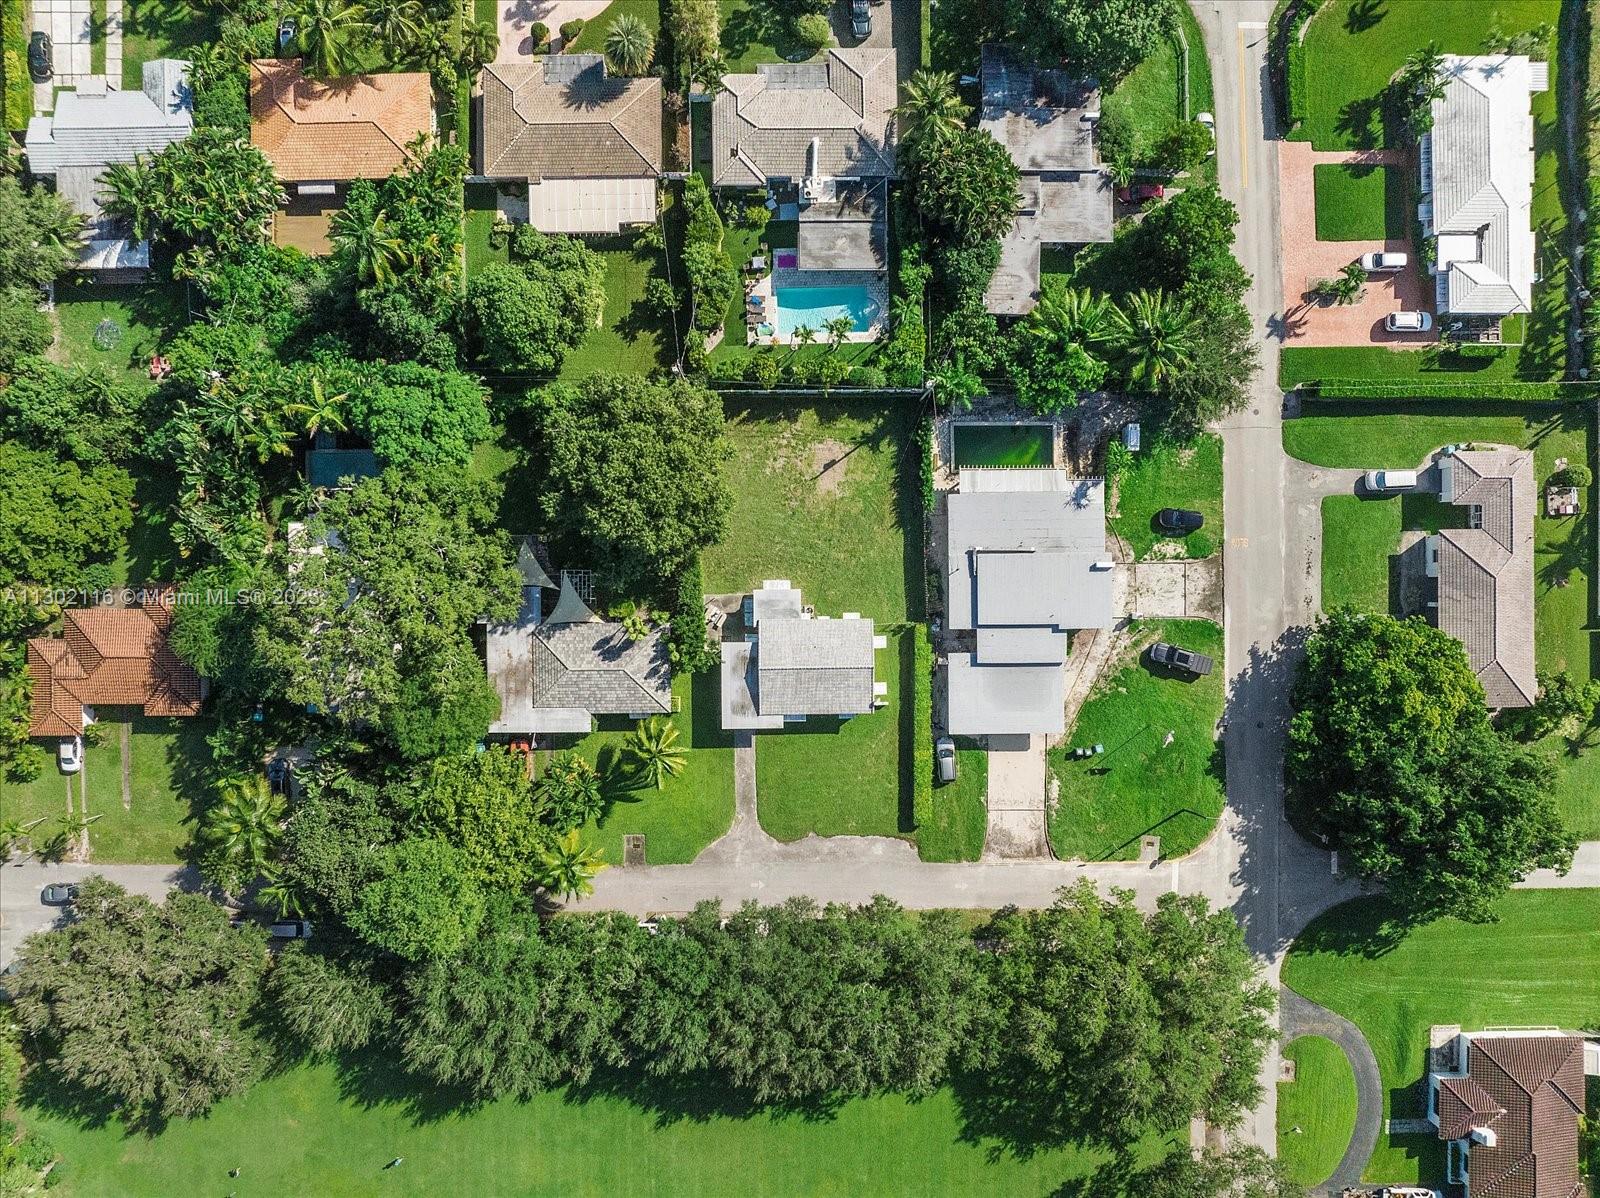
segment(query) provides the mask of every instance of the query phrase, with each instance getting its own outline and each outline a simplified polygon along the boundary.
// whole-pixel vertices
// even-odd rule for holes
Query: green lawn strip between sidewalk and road
[[[1291,1180],[1306,1186],[1320,1185],[1330,1177],[1343,1157],[1354,1131],[1357,1109],[1357,1095],[1354,1071],[1340,1046],[1323,1036],[1307,1035],[1295,1039],[1283,1049],[1283,1058],[1295,1062],[1295,1079],[1278,1083],[1277,1128],[1278,1156]]]

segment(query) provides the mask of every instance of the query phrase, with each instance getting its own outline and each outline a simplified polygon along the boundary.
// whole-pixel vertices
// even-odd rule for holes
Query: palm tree
[[[310,73],[321,78],[331,78],[342,74],[348,62],[346,39],[366,18],[365,9],[358,3],[347,3],[343,0],[304,0],[294,14],[299,42]]]
[[[221,799],[207,809],[201,819],[200,838],[217,858],[231,867],[237,877],[248,882],[267,870],[273,858],[284,820],[284,799],[275,793],[265,777],[258,774],[247,778],[235,779],[225,785]]]
[[[422,27],[426,19],[418,0],[372,0],[365,12],[373,33],[392,59],[401,59],[420,40]]]
[[[111,214],[129,221],[135,240],[148,240],[156,230],[158,206],[157,189],[150,170],[141,158],[136,157],[132,163],[115,163],[109,166],[102,177],[103,182],[110,192],[104,206]]]
[[[605,803],[603,778],[595,765],[577,753],[558,753],[547,763],[536,787],[536,794],[544,801],[549,821],[557,826],[579,826],[600,815]]]
[[[1445,83],[1441,76],[1443,65],[1443,56],[1436,44],[1430,43],[1413,51],[1405,60],[1400,77],[1414,89],[1419,98],[1428,102],[1443,98],[1445,91]]]
[[[386,212],[379,211],[369,219],[359,212],[346,208],[336,212],[331,221],[330,238],[336,250],[350,264],[359,285],[370,282],[379,287],[387,287],[393,283],[397,273],[407,262],[406,242],[392,230]]]
[[[283,919],[293,916],[300,917],[306,913],[298,889],[279,872],[274,870],[268,873],[268,881],[257,894],[258,901],[275,912],[276,918]]]
[[[808,346],[816,341],[817,331],[809,325],[802,324],[796,327],[791,335],[793,344]]]
[[[334,432],[344,432],[347,427],[343,419],[343,414],[348,395],[344,393],[332,396],[326,395],[321,370],[313,369],[309,375],[310,393],[309,402],[293,405],[298,413],[305,416],[305,435],[313,439],[324,427]]]
[[[690,76],[692,81],[701,84],[712,97],[726,89],[722,78],[730,72],[729,64],[722,55],[715,53],[695,64]]]
[[[918,70],[904,84],[905,99],[895,110],[900,139],[904,144],[930,147],[963,129],[971,108],[957,95],[955,76],[942,72]]]
[[[499,37],[497,25],[492,22],[474,22],[465,27],[462,34],[462,58],[468,75],[475,75],[486,65],[494,61],[499,51]]]
[[[656,716],[640,722],[628,740],[627,749],[637,761],[641,774],[652,782],[656,789],[663,789],[667,778],[679,776],[685,766],[684,748],[678,744],[679,728],[669,719]]]
[[[575,827],[540,853],[540,859],[535,868],[535,879],[540,886],[564,900],[587,896],[593,892],[592,879],[605,865],[602,853],[581,840],[579,832]]]
[[[934,369],[931,375],[936,398],[942,396],[950,407],[964,411],[970,408],[972,400],[984,390],[982,379],[966,365],[963,353],[958,351],[952,358],[947,360]]]
[[[1109,299],[1086,288],[1048,287],[1023,326],[1029,335],[1049,340],[1074,343],[1085,347],[1110,340],[1115,334],[1117,325],[1114,307]]]
[[[1190,363],[1196,335],[1196,322],[1187,308],[1161,291],[1140,290],[1127,297],[1122,308],[1117,311],[1118,342],[1127,362],[1127,372],[1131,381],[1153,388],[1159,388]]]
[[[649,29],[640,18],[631,13],[624,13],[615,20],[607,32],[604,41],[604,56],[611,70],[617,74],[631,76],[643,74],[653,59],[654,39]]]
[[[854,320],[848,315],[843,314],[831,318],[826,322],[824,327],[829,337],[830,347],[836,349],[843,344],[846,337],[853,332],[855,327]]]

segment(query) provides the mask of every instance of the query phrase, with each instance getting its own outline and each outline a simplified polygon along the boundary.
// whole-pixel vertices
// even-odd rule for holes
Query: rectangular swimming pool
[[[829,320],[842,316],[850,317],[855,332],[868,332],[881,318],[880,306],[867,286],[858,284],[827,287],[775,287],[778,333],[785,338],[792,336],[796,329],[804,325],[816,332],[818,344],[825,340],[824,330]]]
[[[953,426],[953,448],[956,467],[993,467],[1054,466],[1054,426],[1046,423],[1018,422],[1014,423],[958,423]]]

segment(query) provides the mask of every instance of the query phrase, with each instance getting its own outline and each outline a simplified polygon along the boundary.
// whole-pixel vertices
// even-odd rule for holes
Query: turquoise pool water
[[[828,321],[844,315],[850,318],[856,332],[866,332],[880,316],[879,306],[866,285],[848,285],[829,287],[780,287],[775,289],[778,333],[786,338],[801,326],[807,326],[816,331],[818,344],[826,340],[825,327]]]

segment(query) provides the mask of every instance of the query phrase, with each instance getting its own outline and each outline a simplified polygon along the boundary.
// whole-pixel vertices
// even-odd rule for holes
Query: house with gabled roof
[[[486,178],[527,181],[530,224],[545,233],[614,233],[626,226],[654,221],[657,209],[656,182],[662,171],[662,80],[657,77],[624,78],[610,75],[601,54],[542,55],[528,61],[490,64],[483,70],[478,169]]]
[[[1447,1146],[1448,1181],[1463,1187],[1464,1198],[1584,1198],[1586,1191],[1579,1173],[1579,1121],[1585,1105],[1584,1039],[1550,1030],[1458,1033],[1445,1050],[1445,1067],[1429,1076],[1428,1119]]]
[[[1490,709],[1526,707],[1536,701],[1534,590],[1534,525],[1537,507],[1533,451],[1513,449],[1474,450],[1449,449],[1436,456],[1441,502],[1468,508],[1468,527],[1444,529],[1426,539],[1427,573],[1437,581],[1437,625],[1465,645],[1471,667],[1483,686]]]
[[[1434,269],[1437,311],[1463,316],[1493,317],[1532,310],[1532,286],[1537,272],[1531,210],[1535,168],[1534,127],[1529,96],[1549,88],[1549,65],[1518,55],[1444,56],[1442,63],[1443,96],[1431,102],[1432,128],[1419,139],[1421,201],[1417,210],[1425,235],[1436,238]]]
[[[85,709],[97,706],[138,706],[146,716],[190,717],[199,713],[203,696],[202,682],[194,669],[177,657],[167,642],[172,612],[164,603],[125,608],[97,607],[64,611],[60,637],[32,637],[26,644],[26,664],[31,684],[29,736],[67,738],[81,734],[86,723]]]

